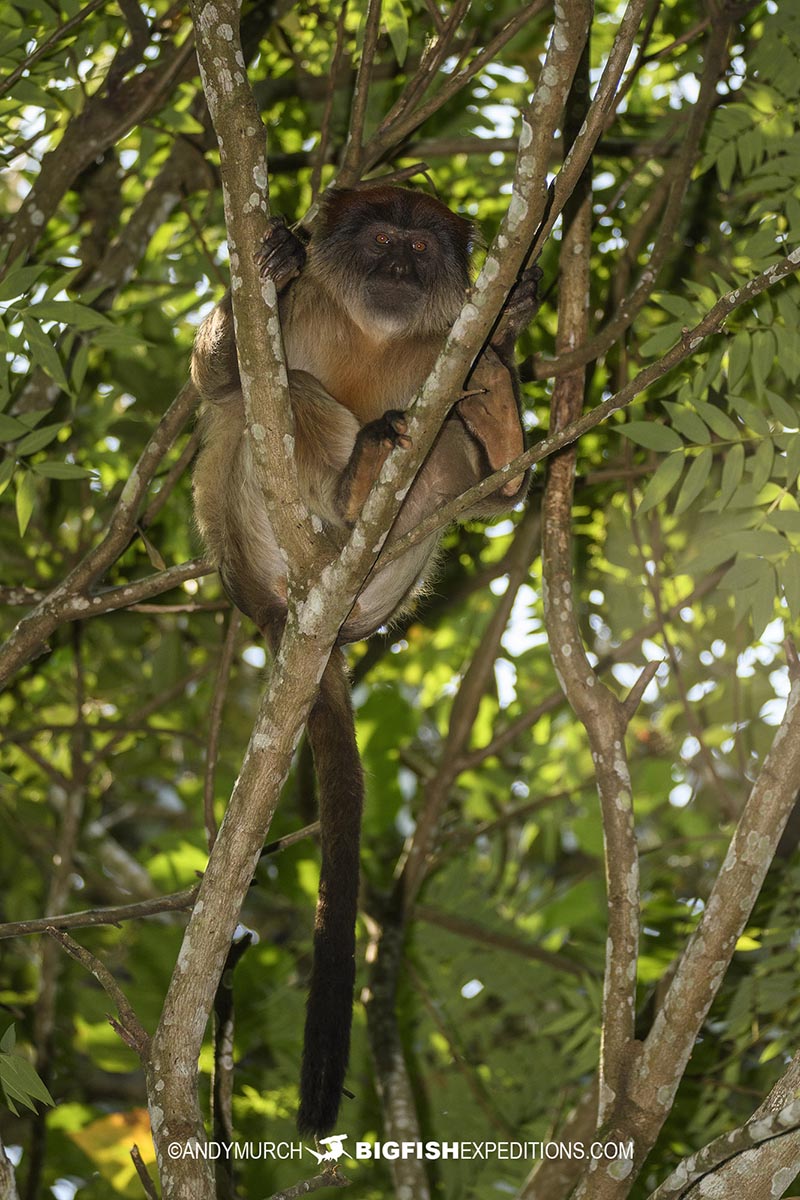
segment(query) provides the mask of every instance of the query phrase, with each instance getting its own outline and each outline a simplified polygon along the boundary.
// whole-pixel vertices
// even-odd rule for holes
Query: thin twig
[[[628,406],[635,397],[693,355],[707,337],[720,332],[729,315],[798,270],[800,266],[800,246],[785,257],[767,268],[745,284],[725,294],[710,308],[694,328],[684,330],[675,345],[662,357],[638,373],[636,377],[612,396],[579,418],[572,421],[556,434],[551,434],[526,452],[426,518],[382,553],[381,564],[386,565],[400,557],[413,545],[456,520],[464,512],[533,465],[551,456],[557,451],[574,442],[618,411]]]
[[[360,177],[363,145],[363,139],[373,66],[380,29],[382,0],[368,0],[367,15],[363,47],[355,84],[348,137],[339,178],[344,186],[350,185]]]
[[[134,534],[141,504],[160,463],[181,431],[199,399],[193,387],[187,383],[172,403],[144,448],[120,496],[103,537],[70,572],[67,577],[54,587],[34,610],[22,618],[0,652],[0,683],[4,682],[18,669],[38,653],[52,633],[65,621],[100,609],[86,598],[98,580],[128,545]]]
[[[147,1169],[142,1159],[138,1146],[134,1144],[130,1152],[130,1155],[137,1173],[137,1175],[149,1200],[159,1200],[158,1193]]]
[[[335,1167],[330,1170],[306,1180],[300,1182],[272,1196],[268,1200],[295,1200],[308,1194],[326,1188],[341,1188],[349,1186],[351,1181],[344,1176],[342,1176]]]
[[[630,690],[628,695],[622,703],[622,712],[626,725],[629,724],[642,700],[642,696],[662,664],[662,660],[654,660],[647,663],[640,673],[636,681]]]
[[[342,0],[336,28],[336,41],[333,55],[320,128],[319,142],[314,154],[310,185],[312,205],[316,202],[320,190],[323,170],[328,158],[333,108],[340,67],[344,49],[345,31],[345,24],[348,8],[347,0]]]
[[[70,935],[50,925],[46,931],[66,952],[96,978],[116,1007],[120,1018],[119,1023],[110,1018],[110,1022],[130,1048],[135,1050],[141,1057],[146,1053],[149,1045],[149,1037],[124,993],[111,973],[99,959],[72,939]]]
[[[413,912],[414,916],[454,934],[496,949],[500,949],[531,961],[535,961],[559,971],[567,973],[575,977],[584,978],[594,973],[585,967],[556,952],[546,950],[523,939],[497,931],[487,929],[467,919],[454,914],[442,912],[432,907],[423,905],[415,905]]]
[[[60,25],[6,77],[0,81],[0,97],[10,90],[17,81],[38,61],[64,37],[76,28],[93,12],[107,2],[107,0],[89,0],[91,1],[69,19]]]
[[[320,821],[315,821],[298,830],[266,844],[261,851],[260,858],[277,853],[309,837],[319,835]]]
[[[647,302],[655,287],[659,273],[672,247],[675,233],[684,211],[683,202],[711,111],[718,99],[716,85],[727,60],[727,48],[731,25],[729,16],[722,14],[712,23],[704,55],[704,67],[698,99],[692,110],[664,211],[661,216],[657,238],[647,263],[630,293],[622,302],[617,312],[603,328],[576,348],[571,348],[552,360],[539,360],[536,369],[537,378],[556,376],[592,361],[617,342]],[[554,211],[543,234],[548,234],[558,211]]]
[[[72,913],[0,924],[0,940],[13,937],[48,932],[50,928],[63,929],[111,925],[117,926],[123,921],[134,920],[166,912],[190,910],[196,898],[199,884],[181,891],[156,898],[126,905],[80,911]]]
[[[463,88],[487,65],[493,61],[505,45],[530,21],[546,8],[546,0],[533,0],[512,17],[498,34],[488,42],[468,65],[448,78],[434,96],[411,111],[393,120],[391,126],[377,130],[364,149],[364,165],[367,170],[383,158],[387,151],[403,142],[406,137],[426,121]]]

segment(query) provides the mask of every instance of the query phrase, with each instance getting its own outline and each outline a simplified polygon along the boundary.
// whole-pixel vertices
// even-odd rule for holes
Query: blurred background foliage
[[[3,130],[0,230],[8,250],[0,294],[0,486],[3,629],[8,634],[37,592],[52,588],[98,539],[148,437],[185,379],[193,331],[224,289],[228,273],[217,155],[199,83],[186,10],[180,3],[0,1],[0,120]],[[800,615],[798,381],[800,286],[790,279],[735,315],[694,357],[581,442],[575,509],[577,596],[586,643],[623,695],[647,659],[664,660],[631,727],[633,784],[643,869],[642,1028],[646,1030],[670,966],[695,923],[756,769],[771,742],[789,687],[780,643]],[[538,560],[520,591],[472,735],[473,755],[449,797],[435,864],[408,939],[399,1015],[425,1135],[438,1138],[544,1138],[589,1084],[597,1062],[605,931],[602,834],[585,734],[559,696],[543,630]],[[203,794],[209,712],[230,609],[214,575],[137,606],[61,627],[0,697],[3,921],[132,901],[191,886],[206,859]],[[587,371],[587,404],[594,405],[673,344],[722,295],[800,244],[799,72],[800,2],[768,0],[735,23],[654,291],[632,325],[600,350]],[[385,895],[441,751],[454,695],[507,581],[504,563],[518,515],[486,529],[476,521],[448,533],[432,593],[404,625],[351,652],[359,735],[368,777],[363,859],[367,898]],[[13,1022],[58,1105],[45,1119],[0,1119],[26,1197],[140,1196],[128,1148],[148,1149],[144,1091],[134,1057],[107,1025],[108,999],[74,963],[57,961],[32,938],[1,942],[0,1027]],[[681,1155],[749,1116],[798,1045],[798,862],[793,822],[718,998],[651,1163],[633,1194],[642,1197]],[[666,0],[649,6],[648,39],[625,99],[594,155],[593,329],[604,329],[659,245],[668,189],[691,133],[712,19],[702,7]],[[264,859],[241,919],[258,937],[236,970],[236,1132],[243,1141],[291,1139],[318,859],[313,837]],[[295,221],[307,211],[324,104],[332,96],[330,160],[342,151],[365,3],[353,0],[344,16],[342,65],[333,73],[339,4],[244,3],[243,29],[252,78],[268,129],[273,207]],[[430,185],[491,237],[508,201],[519,110],[537,76],[552,18],[546,8],[379,166],[379,173],[424,161]],[[191,517],[190,472],[171,469],[192,454],[188,430],[155,480],[156,503],[103,583],[121,585],[201,554]],[[154,1028],[179,945],[183,918],[174,914],[78,934],[116,972],[147,1028]],[[265,654],[255,630],[243,621],[236,638],[213,789],[218,820],[237,773],[264,680]],[[414,0],[386,4],[367,131],[391,108],[433,29],[430,6]],[[556,318],[558,229],[542,255],[544,306],[520,344],[526,426],[535,440],[546,427]],[[442,1199],[514,1194],[525,1177],[524,1164],[450,1163],[432,1176]],[[360,1007],[342,1131],[364,1138],[381,1132]],[[463,65],[519,10],[497,1],[472,6],[459,31]],[[314,819],[308,764],[302,754],[269,836],[281,837]],[[240,1165],[243,1194],[265,1196],[299,1178],[297,1163]],[[592,29],[592,80],[597,81],[623,10],[616,0],[600,0]],[[390,1185],[382,1164],[351,1164],[356,1196],[378,1200]],[[542,473],[535,474],[529,503],[538,504]]]

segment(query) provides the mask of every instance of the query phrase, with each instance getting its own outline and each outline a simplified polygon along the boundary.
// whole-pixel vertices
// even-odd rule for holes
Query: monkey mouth
[[[410,303],[416,304],[420,299],[423,289],[418,279],[411,276],[394,276],[383,272],[370,278],[367,290],[370,304],[379,310],[395,314],[402,310],[407,309]]]

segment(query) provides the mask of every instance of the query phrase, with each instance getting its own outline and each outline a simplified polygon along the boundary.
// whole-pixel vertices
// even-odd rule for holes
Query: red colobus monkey
[[[473,225],[429,195],[390,185],[327,192],[307,247],[279,221],[273,221],[260,255],[262,273],[272,275],[278,290],[295,430],[295,454],[301,493],[310,512],[343,542],[391,449],[409,445],[403,411],[429,373],[462,306],[468,285]],[[348,1060],[353,997],[363,777],[355,739],[348,683],[340,650],[333,651],[307,725],[319,783],[322,862],[302,1067],[298,1127],[302,1133],[322,1135],[335,1127]],[[280,639],[287,603],[286,568],[270,525],[247,436],[229,294],[201,325],[192,357],[192,379],[205,402],[200,418],[203,443],[193,478],[197,522],[231,600],[260,627],[273,649]],[[501,355],[486,347],[473,372],[469,387],[482,390],[455,403],[404,501],[387,546],[430,514],[524,451],[516,378],[505,344]],[[394,615],[417,589],[438,541],[435,533],[383,568],[378,559],[339,635],[340,645],[368,637]],[[521,475],[502,486],[474,511],[487,516],[509,508],[523,498],[527,480]]]

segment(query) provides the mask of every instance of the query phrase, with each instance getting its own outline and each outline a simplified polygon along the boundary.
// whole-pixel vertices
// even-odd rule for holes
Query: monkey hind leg
[[[356,439],[352,455],[340,478],[337,493],[337,501],[339,509],[346,522],[351,524],[356,520],[383,465],[392,449],[399,447],[406,449],[411,446],[411,440],[407,435],[407,424],[404,413],[398,410],[388,410],[384,415],[361,428]]]
[[[363,798],[363,774],[356,744],[349,686],[341,653],[335,650],[321,681],[320,692],[308,719],[308,732],[318,777],[322,863],[314,936],[313,964],[307,1007],[297,1126],[302,1135],[324,1135],[336,1125],[349,1055],[355,973],[355,926],[358,908],[360,827]]]

